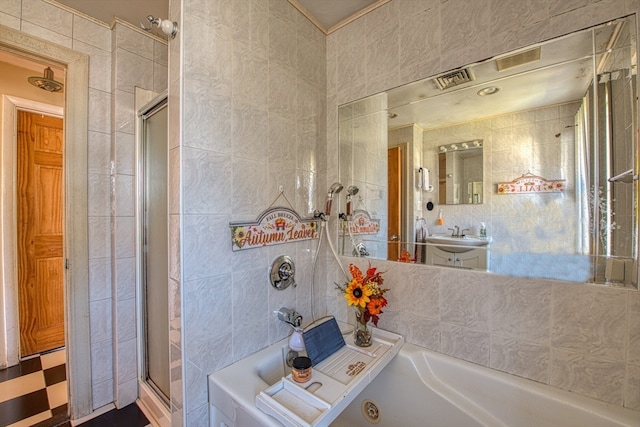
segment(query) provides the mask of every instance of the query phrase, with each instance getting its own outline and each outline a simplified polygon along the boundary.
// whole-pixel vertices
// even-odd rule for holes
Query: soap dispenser
[[[481,222],[480,227],[480,233],[479,233],[481,238],[485,238],[487,237],[487,233],[486,226],[484,222]]]

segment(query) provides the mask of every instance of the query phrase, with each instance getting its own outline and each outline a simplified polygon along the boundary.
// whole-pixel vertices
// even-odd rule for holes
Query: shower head
[[[342,184],[338,182],[334,182],[330,187],[328,191],[326,204],[325,215],[327,217],[331,216],[330,215],[332,204],[332,199],[334,194],[337,194],[341,192],[343,188]]]
[[[61,83],[54,80],[54,72],[50,67],[46,67],[44,71],[44,77],[34,76],[28,78],[28,82],[33,85],[44,90],[51,92],[57,92],[61,91],[64,85]]]
[[[347,188],[347,192],[348,196],[352,196],[356,195],[359,191],[359,189],[357,186],[353,185],[352,185]]]
[[[337,194],[341,192],[343,188],[343,186],[341,183],[337,182],[336,182],[332,184],[328,191],[328,196],[332,198],[333,194]]]

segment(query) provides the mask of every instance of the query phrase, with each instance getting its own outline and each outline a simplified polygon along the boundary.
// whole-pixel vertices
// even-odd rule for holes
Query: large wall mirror
[[[480,268],[503,275],[601,283],[638,288],[638,156],[637,63],[636,16],[632,15],[383,92],[339,107],[340,182],[359,189],[353,200],[357,215],[342,215],[338,225],[341,253],[348,255],[467,268]],[[380,231],[359,233],[352,223],[355,217],[376,220]],[[502,192],[508,182],[515,191]],[[344,213],[346,200],[340,199],[340,209]],[[456,175],[468,177],[454,184]]]

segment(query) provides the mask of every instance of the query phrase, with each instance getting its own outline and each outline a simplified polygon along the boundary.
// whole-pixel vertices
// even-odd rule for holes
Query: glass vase
[[[368,347],[372,345],[372,340],[371,331],[368,327],[367,323],[364,319],[364,313],[358,309],[356,312],[356,320],[354,332],[354,344],[361,347]]]

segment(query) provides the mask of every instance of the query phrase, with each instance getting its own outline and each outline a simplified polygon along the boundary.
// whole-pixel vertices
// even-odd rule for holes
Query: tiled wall
[[[317,240],[235,252],[231,251],[229,222],[254,219],[277,199],[282,184],[286,200],[280,197],[276,203],[287,207],[287,199],[301,216],[310,216],[323,202],[326,189],[325,130],[325,36],[285,0],[234,1],[182,0],[181,30],[173,44],[181,44],[182,72],[170,65],[170,102],[173,88],[179,91],[182,114],[179,145],[175,147],[173,174],[179,174],[180,207],[175,208],[181,224],[172,226],[181,241],[172,243],[172,250],[181,251],[180,270],[182,328],[181,333],[182,359],[175,364],[183,366],[184,414],[185,426],[208,424],[207,375],[286,336],[291,327],[278,321],[273,311],[283,306],[296,308],[308,322],[311,318],[312,284],[311,271]],[[291,255],[296,265],[296,286],[277,292],[268,281],[268,269],[275,258],[282,254]],[[315,290],[319,291],[324,283],[326,259],[319,257]],[[317,297],[315,311],[324,315],[324,298]]]
[[[385,272],[385,285],[389,286],[389,304],[381,318],[379,327],[401,333],[409,342],[468,361],[633,409],[640,409],[640,323],[640,293],[634,290],[610,288],[594,285],[538,280],[524,280],[485,273],[410,264],[373,261],[373,265]],[[358,260],[359,267],[367,267],[367,261]],[[345,262],[355,261],[344,257]],[[341,296],[333,295],[339,301]]]
[[[480,272],[465,272],[435,267],[375,262],[387,273],[391,300],[380,326],[406,335],[408,341],[471,361],[640,410],[640,326],[638,321],[640,294],[636,291],[588,285],[507,278]],[[426,2],[394,0],[327,37],[328,155],[338,150],[338,106],[428,76],[634,12],[640,12],[637,2],[624,0],[567,2],[560,0],[533,2],[493,0],[481,3],[458,0]],[[346,319],[344,304],[331,286],[327,285],[330,307]],[[328,175],[336,174],[336,163],[329,161]]]
[[[112,123],[111,155],[113,171],[107,184],[112,183],[111,194],[111,215],[112,244],[111,248],[113,293],[113,331],[114,351],[113,360],[114,368],[115,402],[118,407],[123,407],[135,401],[138,395],[137,385],[138,381],[136,298],[136,237],[139,233],[136,216],[136,128],[135,89],[139,88],[159,93],[167,88],[167,43],[151,37],[117,20],[112,32],[112,89],[111,93]]]
[[[133,223],[134,141],[133,129],[135,117],[133,102],[133,86],[162,91],[166,86],[167,64],[166,43],[121,24],[113,31],[107,26],[40,0],[3,0],[0,4],[0,24],[36,36],[89,55],[88,189],[89,251],[89,309],[93,408],[98,408],[112,402],[117,394],[118,406],[133,402],[137,396],[136,372],[137,368],[135,337],[135,260],[131,238],[124,243],[123,235],[128,238],[134,235]],[[120,230],[120,235],[112,235],[112,219],[115,230]]]

